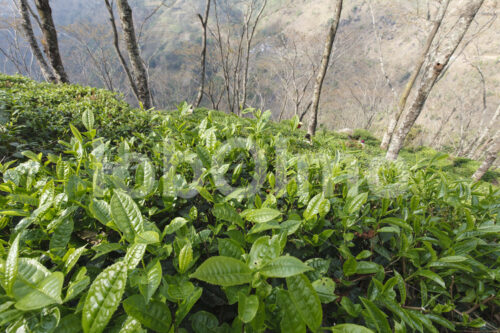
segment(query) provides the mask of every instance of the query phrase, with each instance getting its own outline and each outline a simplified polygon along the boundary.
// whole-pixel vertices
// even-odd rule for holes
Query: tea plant
[[[177,114],[156,115],[154,125],[144,132],[131,133],[123,138],[110,138],[96,111],[84,110],[60,143],[61,153],[24,151],[23,160],[0,163],[0,327],[3,331],[52,332],[309,332],[441,332],[477,329],[491,330],[499,325],[500,289],[500,189],[473,183],[442,172],[440,165],[447,157],[440,154],[413,164],[362,161],[339,146],[306,147],[293,121],[279,128],[269,121],[269,114],[251,109],[256,121],[200,111],[189,114],[189,105],[182,105]]]

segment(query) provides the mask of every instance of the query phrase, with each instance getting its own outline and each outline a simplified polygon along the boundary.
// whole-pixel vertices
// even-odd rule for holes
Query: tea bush
[[[117,98],[115,94],[104,90],[74,85],[55,85],[47,83],[39,83],[20,76],[7,76],[0,73],[0,136],[2,140],[0,146],[0,155],[13,155],[18,158],[23,150],[37,150],[45,153],[52,152],[59,152],[58,140],[66,138],[70,134],[69,127],[70,122],[79,129],[83,129],[81,118],[83,112],[87,110],[92,111],[95,115],[95,121],[100,130],[100,135],[112,140],[131,135],[135,132],[147,133],[150,129],[150,114],[142,110],[132,109],[128,104]]]
[[[23,151],[23,160],[0,163],[0,328],[7,332],[265,332],[409,332],[490,331],[499,326],[500,298],[500,189],[484,183],[474,183],[441,170],[449,157],[440,153],[409,164],[368,157],[360,148],[347,149],[340,138],[321,136],[311,146],[302,139],[303,133],[296,129],[296,119],[279,125],[269,121],[270,113],[251,110],[255,119],[243,119],[211,111],[195,110],[191,115],[185,103],[177,112],[150,114],[148,131],[125,131],[122,138],[114,134],[98,109],[86,109],[72,116],[67,130],[60,129],[59,152]]]

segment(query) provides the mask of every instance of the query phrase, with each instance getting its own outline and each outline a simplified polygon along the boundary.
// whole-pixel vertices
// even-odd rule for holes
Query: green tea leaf
[[[64,280],[64,275],[60,272],[54,272],[37,284],[36,288],[18,301],[16,302],[15,307],[20,310],[25,311],[40,309],[52,304],[62,304],[61,296],[61,292]]]
[[[185,317],[196,303],[201,296],[202,294],[203,289],[201,288],[196,288],[188,297],[184,297],[177,310],[175,316],[175,327],[179,327]]]
[[[130,196],[123,192],[115,190],[111,200],[111,214],[115,223],[127,240],[131,243],[133,243],[135,239],[135,235],[144,231],[143,218],[140,209]]]
[[[108,203],[102,200],[99,200],[93,199],[90,204],[89,206],[89,210],[93,216],[95,218],[104,225],[108,226],[108,223],[112,220],[110,207]]]
[[[218,239],[218,247],[219,255],[228,257],[232,257],[236,259],[241,259],[241,257],[245,252],[243,248],[235,241],[231,239],[227,238],[221,238],[223,239]]]
[[[446,287],[445,283],[441,277],[437,274],[429,270],[420,270],[415,273],[415,274],[420,276],[425,277],[433,281],[439,285],[444,288]]]
[[[69,333],[80,332],[81,330],[81,320],[79,316],[75,314],[69,314],[61,319],[58,326],[57,327],[54,332],[55,333]]]
[[[129,247],[125,256],[124,260],[127,265],[127,268],[130,270],[134,269],[140,262],[142,260],[146,250],[147,246],[147,244],[137,243],[135,243]]]
[[[337,298],[334,292],[335,292],[336,285],[334,281],[330,278],[326,277],[313,281],[312,285],[313,287],[316,291],[320,299],[321,303],[325,304],[329,303],[333,301]]]
[[[68,274],[74,266],[78,261],[81,255],[85,252],[86,248],[85,249],[86,245],[76,249],[73,248],[69,250],[68,251],[67,255],[65,255],[65,261],[63,269],[64,274]]]
[[[244,227],[244,223],[241,217],[235,209],[227,203],[223,203],[221,204],[216,204],[212,211],[212,212],[216,218],[225,221],[236,224],[242,227]]]
[[[308,279],[305,275],[302,274],[286,278],[287,285],[289,294],[291,299],[302,319],[312,331],[318,330],[321,325],[323,316],[321,304],[319,297]]]
[[[289,292],[285,290],[279,290],[277,293],[277,302],[281,310],[282,318],[280,324],[281,332],[300,333],[306,333],[306,325],[289,295]]]
[[[123,303],[123,307],[128,315],[134,318],[144,326],[156,332],[163,333],[168,333],[172,323],[171,313],[167,305],[158,301],[151,301],[147,304],[141,295],[133,295],[125,300]]]
[[[261,208],[259,209],[248,209],[241,213],[241,216],[252,222],[257,223],[263,223],[268,222],[280,216],[281,216],[281,212],[277,210],[270,208]]]
[[[269,261],[275,259],[280,255],[281,251],[280,243],[276,241],[276,238],[272,239],[268,236],[264,236],[257,239],[253,244],[248,257],[249,268],[252,269],[258,268]]]
[[[18,258],[18,269],[17,274],[12,291],[13,296],[17,299],[20,299],[32,291],[36,289],[37,284],[50,275],[51,273],[47,268],[34,259],[22,258]]]
[[[139,285],[140,292],[144,297],[147,304],[159,286],[161,282],[162,276],[162,269],[160,261],[156,260],[153,264],[148,265],[146,269],[146,282]]]
[[[138,321],[134,318],[130,316],[128,316],[122,325],[120,329],[119,333],[145,333],[145,331],[142,327],[139,321]]]
[[[304,218],[304,219],[308,220],[312,218],[318,214],[325,215],[329,210],[329,203],[327,199],[325,199],[323,193],[320,193],[315,196],[310,200],[306,209],[303,214]]]
[[[388,322],[386,314],[379,309],[373,302],[365,298],[361,297],[359,298],[367,310],[366,315],[370,318],[372,322],[377,328],[378,332],[387,333],[391,333],[392,331]]]
[[[349,215],[353,215],[353,214],[358,212],[361,208],[367,201],[368,197],[368,193],[366,191],[365,193],[361,193],[355,196],[356,197],[348,198],[348,199],[346,207],[346,211]]]
[[[193,259],[193,251],[191,245],[192,244],[186,243],[180,251],[179,256],[179,271],[181,274],[185,273],[188,269]]]
[[[238,315],[240,319],[243,323],[248,323],[253,320],[256,314],[259,307],[259,300],[257,296],[253,295],[248,296],[243,293],[239,293],[238,308]]]
[[[85,333],[98,333],[103,332],[112,316],[118,307],[122,298],[125,288],[127,277],[127,266],[124,261],[120,261],[108,267],[97,276],[90,288],[86,297],[82,312],[82,326]]]
[[[298,259],[294,257],[290,256],[282,256],[277,258],[276,258],[264,265],[259,271],[263,275],[267,277],[282,278],[290,277],[296,275],[312,270],[312,268],[308,266]]]
[[[84,111],[82,115],[82,122],[85,127],[88,131],[91,131],[93,129],[94,123],[94,115],[92,111],[88,109]]]
[[[19,249],[19,245],[21,234],[18,234],[14,240],[9,250],[5,264],[5,271],[6,291],[8,295],[12,294],[12,290],[18,273],[18,263]]]
[[[353,324],[341,324],[330,328],[330,330],[334,333],[374,333],[373,331],[365,327]]]
[[[203,262],[194,273],[190,275],[190,277],[213,284],[223,286],[231,286],[245,284],[251,282],[252,278],[252,272],[244,262],[230,257],[225,257],[220,256],[216,257],[212,257]]]
[[[188,223],[189,222],[185,219],[181,217],[175,217],[170,223],[164,230],[163,234],[166,235],[172,234],[174,233]]]
[[[357,270],[357,267],[358,263],[354,258],[350,257],[344,262],[343,267],[343,271],[346,276],[350,276],[356,274]]]

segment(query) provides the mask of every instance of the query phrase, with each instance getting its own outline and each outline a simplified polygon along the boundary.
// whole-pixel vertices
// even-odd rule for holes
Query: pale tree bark
[[[493,142],[490,147],[487,151],[485,159],[481,165],[476,171],[472,177],[475,181],[479,181],[491,167],[498,157],[498,155],[500,152],[500,131],[498,131],[493,140]]]
[[[57,33],[52,16],[52,11],[48,0],[35,0],[35,3],[41,23],[41,28],[43,36],[42,44],[44,47],[45,52],[54,72],[54,74],[58,83],[68,83],[69,80],[64,68],[59,49]]]
[[[207,42],[207,27],[209,16],[210,10],[211,0],[207,0],[206,5],[205,12],[203,18],[200,13],[198,15],[203,29],[202,42],[201,63],[200,84],[197,95],[196,100],[194,104],[195,108],[200,106],[204,93],[205,80],[206,72],[206,64]]]
[[[419,58],[413,72],[402,93],[400,98],[396,112],[392,115],[387,129],[384,134],[380,148],[386,151],[391,141],[401,116],[405,109],[408,98],[427,56],[447,10],[450,0],[443,0],[433,24],[422,53]]]
[[[18,7],[22,20],[22,25],[23,31],[33,53],[39,65],[42,74],[45,80],[49,82],[56,83],[58,82],[51,68],[46,61],[36,39],[31,22],[30,16],[29,7],[27,0],[19,0]]]
[[[469,152],[468,156],[471,158],[476,157],[478,156],[477,152],[479,147],[484,144],[490,134],[491,130],[494,128],[498,128],[499,125],[498,120],[500,116],[500,105],[499,105],[496,110],[493,116],[487,126],[481,129],[480,128],[480,133],[478,138],[470,148],[468,151]]]
[[[269,0],[264,0],[252,25],[251,21],[252,17],[255,10],[255,5],[256,1],[252,0],[251,4],[250,4],[246,19],[245,18],[244,28],[246,40],[246,51],[245,58],[243,79],[242,88],[243,92],[242,93],[243,96],[241,104],[241,108],[244,109],[246,108],[247,100],[247,91],[248,81],[249,63],[252,43],[255,33],[256,29]]]
[[[324,51],[318,75],[315,83],[312,101],[312,111],[310,117],[307,135],[310,141],[315,134],[317,127],[319,106],[322,88],[328,67],[330,61],[333,45],[341,16],[343,1],[341,0],[336,0],[334,5],[335,9],[333,21],[331,25],[326,39]]]
[[[153,106],[150,88],[149,87],[148,77],[146,67],[141,56],[135,32],[132,10],[127,0],[118,0],[117,2],[120,19],[127,50],[132,69],[134,74],[139,99],[145,109],[149,109]]]
[[[400,127],[393,137],[386,155],[386,158],[390,160],[396,160],[407,136],[421,112],[430,93],[443,69],[447,64],[460,43],[484,1],[485,0],[471,0],[466,4],[460,16],[453,29],[433,53],[429,58],[429,61],[423,73],[421,82],[415,99]]]
[[[224,88],[223,90],[226,95],[227,101],[227,106],[233,114],[235,112],[234,107],[234,103],[232,97],[235,93],[231,91],[231,87],[234,86],[231,82],[231,70],[230,57],[233,52],[228,52],[234,48],[231,45],[231,40],[229,32],[224,40],[223,38],[218,7],[217,0],[213,0],[214,9],[215,17],[215,32],[211,31],[212,35],[213,35],[216,42],[219,54],[222,70],[224,81]],[[238,55],[239,53],[240,47],[238,50]],[[226,53],[225,50],[228,50]],[[232,78],[235,80],[235,77]]]
[[[141,102],[139,95],[137,86],[135,80],[127,63],[120,49],[119,42],[119,36],[114,14],[113,8],[113,4],[108,0],[104,0],[110,17],[110,21],[113,33],[113,44],[121,65],[127,76],[132,91],[138,102]]]

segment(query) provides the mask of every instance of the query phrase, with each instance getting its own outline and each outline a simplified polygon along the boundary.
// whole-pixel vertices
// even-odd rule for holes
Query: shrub
[[[361,168],[355,156],[331,152],[320,145],[303,155],[279,143],[284,134],[273,132],[268,113],[255,112],[256,121],[227,117],[215,112],[186,114],[183,106],[179,111],[157,119],[150,133],[133,135],[114,143],[96,136],[94,114],[87,109],[82,116],[84,132],[71,125],[63,156],[25,152],[26,161],[15,166],[9,162],[0,166],[2,176],[0,204],[0,325],[4,330],[47,331],[138,331],[248,332],[269,331],[297,332],[329,330],[335,332],[434,332],[495,325],[500,283],[500,252],[498,248],[500,190],[451,178],[436,167],[444,156],[421,160],[406,169],[403,164],[386,163],[377,168]]]
[[[18,158],[23,150],[34,150],[46,153],[53,152],[59,152],[62,147],[58,145],[58,140],[69,138],[69,124],[71,123],[79,129],[83,129],[81,118],[84,111],[92,111],[96,116],[95,122],[99,129],[99,135],[111,140],[115,140],[132,135],[135,132],[148,133],[151,128],[151,114],[141,110],[134,110],[123,101],[117,98],[116,94],[104,90],[74,85],[56,85],[45,83],[37,83],[31,80],[17,76],[13,77],[0,74],[0,135],[2,139],[0,146],[0,152],[4,155],[13,155]]]

